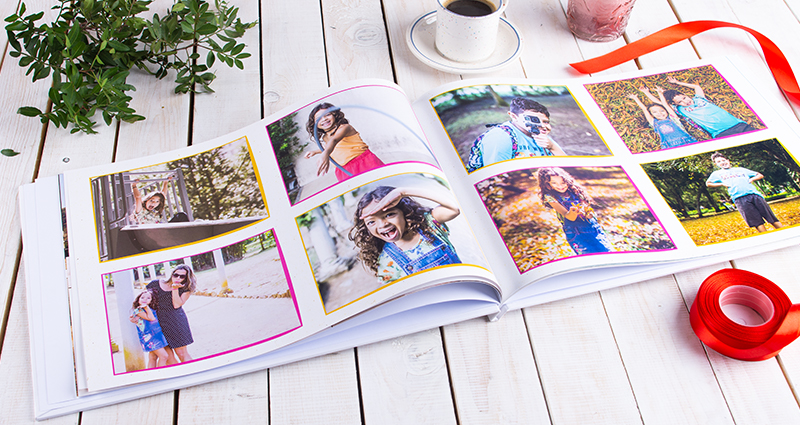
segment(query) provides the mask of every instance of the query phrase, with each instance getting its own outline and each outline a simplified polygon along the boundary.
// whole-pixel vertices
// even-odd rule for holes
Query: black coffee
[[[479,0],[455,0],[446,5],[446,8],[454,13],[465,16],[475,17],[488,15],[494,12],[494,6]]]

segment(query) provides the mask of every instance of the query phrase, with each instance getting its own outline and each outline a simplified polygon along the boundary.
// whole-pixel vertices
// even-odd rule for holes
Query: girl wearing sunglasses
[[[187,317],[182,307],[196,289],[196,278],[191,268],[182,264],[175,268],[167,281],[159,279],[153,280],[146,287],[153,293],[153,297],[157,299],[157,312],[162,331],[168,344],[167,351],[169,356],[167,360],[167,365],[193,360],[186,347],[193,342],[193,338]]]

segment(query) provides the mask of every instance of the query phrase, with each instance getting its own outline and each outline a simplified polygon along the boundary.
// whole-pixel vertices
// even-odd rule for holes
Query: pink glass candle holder
[[[579,38],[595,42],[606,42],[619,38],[626,28],[635,0],[569,0],[567,11],[568,24],[571,31]]]

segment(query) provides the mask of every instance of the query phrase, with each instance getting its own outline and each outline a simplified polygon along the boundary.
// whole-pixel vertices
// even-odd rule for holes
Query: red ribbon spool
[[[702,284],[690,311],[691,326],[698,337],[709,347],[722,354],[735,359],[751,361],[764,360],[774,357],[783,348],[800,336],[800,304],[793,305],[786,294],[773,282],[755,273],[736,269],[724,269],[711,274]],[[742,313],[750,312],[752,316],[738,319],[752,324],[740,324],[730,318],[724,310]],[[761,317],[753,324],[754,312]]]

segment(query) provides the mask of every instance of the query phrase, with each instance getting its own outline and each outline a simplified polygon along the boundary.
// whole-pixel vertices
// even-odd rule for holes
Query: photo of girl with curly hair
[[[323,307],[328,314],[372,295],[392,297],[413,287],[430,282],[416,278],[431,273],[438,276],[447,272],[460,273],[453,268],[478,267],[481,273],[488,268],[488,264],[471,228],[447,183],[441,177],[425,173],[401,173],[370,182],[338,196],[296,217],[297,223]]]
[[[552,263],[577,256],[637,252],[672,250],[676,247],[666,230],[624,168],[616,165],[588,167],[541,167],[516,170],[492,176],[479,182],[475,186],[509,254],[521,274]]]
[[[443,191],[406,187],[379,186],[363,196],[359,202],[354,215],[355,226],[350,230],[349,237],[359,250],[358,258],[377,277],[380,282],[387,283],[432,267],[462,263],[449,238],[449,229],[445,223],[460,215],[460,211],[454,199]],[[426,199],[439,204],[433,208],[424,207],[411,197]]]
[[[584,188],[575,181],[572,176],[561,168],[555,167],[551,168],[540,168],[537,173],[540,192],[540,198],[545,207],[554,210],[560,222],[567,241],[576,255],[610,252],[616,251],[599,223],[594,210],[591,205],[593,201]]]

